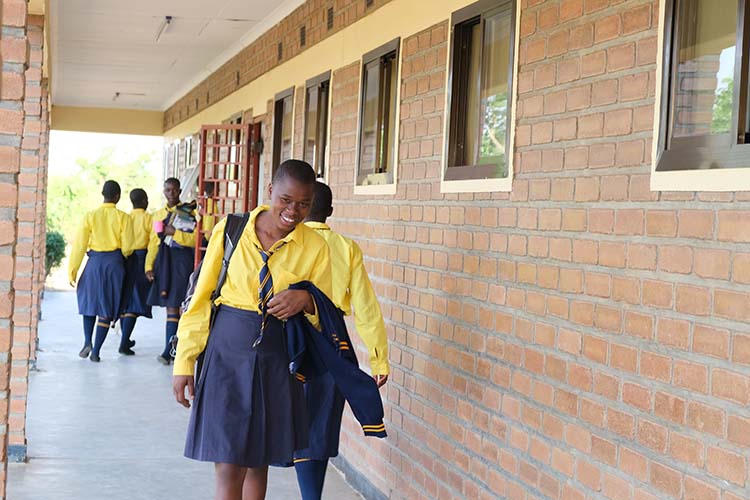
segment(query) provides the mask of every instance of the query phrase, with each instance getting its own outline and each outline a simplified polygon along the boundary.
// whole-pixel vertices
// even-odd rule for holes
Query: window
[[[305,123],[303,159],[312,165],[318,177],[322,178],[325,174],[325,168],[327,141],[328,106],[330,87],[330,71],[306,82],[305,117]]]
[[[514,52],[515,6],[513,1],[500,2],[485,0],[469,6],[452,14],[452,41],[448,103],[447,107],[450,111],[445,174],[444,181],[458,181],[508,178],[512,151],[510,143],[512,96],[513,66]]]
[[[387,44],[363,56],[362,82],[360,97],[360,121],[358,143],[358,157],[357,186],[394,184],[394,174],[396,159],[396,129],[398,86],[398,67],[400,39],[395,39]]]
[[[671,0],[666,2],[664,22],[661,100],[658,121],[658,148],[656,159],[656,172],[715,169],[750,166],[750,118],[747,107],[750,78],[747,55],[749,51],[747,2],[734,0]]]
[[[275,171],[279,164],[292,157],[293,103],[293,98],[294,88],[292,87],[276,95],[275,99],[274,110],[273,151],[272,170]]]

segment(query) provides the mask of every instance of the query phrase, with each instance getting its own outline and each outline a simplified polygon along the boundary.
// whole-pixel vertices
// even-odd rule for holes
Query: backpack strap
[[[220,270],[215,289],[211,296],[211,304],[219,296],[226,278],[229,263],[232,255],[237,246],[241,236],[249,219],[249,213],[246,212],[241,214],[228,214],[226,224],[224,230],[224,253]]]

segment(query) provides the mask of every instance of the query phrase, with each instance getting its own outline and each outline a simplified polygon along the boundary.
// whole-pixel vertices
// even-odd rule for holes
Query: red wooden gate
[[[199,249],[196,253],[196,267],[202,258],[211,231],[216,223],[229,213],[245,212],[253,209],[257,206],[259,165],[261,149],[260,132],[260,123],[254,124],[237,124],[205,125],[201,127],[200,136],[199,184],[198,189],[199,211],[202,221],[198,225],[198,235]]]

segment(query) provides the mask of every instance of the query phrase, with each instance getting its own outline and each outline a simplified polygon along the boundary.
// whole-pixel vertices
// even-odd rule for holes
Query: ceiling
[[[302,4],[303,0],[131,0],[126,2],[111,0],[50,0],[49,10],[52,80],[52,103],[59,106],[69,106],[163,110],[186,93],[237,52]],[[165,16],[172,16],[172,20],[157,41],[157,36],[165,21]]]

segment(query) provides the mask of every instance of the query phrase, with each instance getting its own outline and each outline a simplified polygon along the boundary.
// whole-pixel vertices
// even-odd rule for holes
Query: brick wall
[[[360,242],[388,324],[393,372],[386,391],[389,440],[364,440],[352,419],[345,420],[343,458],[389,498],[582,498],[640,499],[676,498],[737,500],[750,497],[748,462],[750,426],[750,197],[747,193],[651,192],[649,188],[653,118],[658,3],[648,0],[524,0],[522,6],[515,173],[512,193],[441,194],[439,188],[442,153],[448,22],[405,37],[402,63],[401,130],[398,189],[396,196],[353,196],[359,64],[333,70],[330,178],[336,205],[332,226]]]
[[[9,439],[9,459],[19,461],[26,460],[25,419],[30,362],[35,358],[35,354],[39,308],[39,297],[43,284],[39,277],[39,268],[44,266],[43,251],[45,246],[42,238],[46,221],[44,190],[39,190],[39,185],[46,177],[46,163],[41,163],[42,134],[43,128],[41,103],[43,86],[41,69],[42,61],[44,20],[43,16],[28,16],[27,41],[24,51],[18,50],[18,62],[26,65],[25,78],[25,88],[13,89],[13,94],[3,96],[23,97],[24,122],[21,143],[21,161],[18,179],[18,234],[14,283],[15,293],[14,316],[14,336],[12,350],[11,393]]]
[[[2,106],[0,113],[0,192],[0,442],[0,498],[5,498],[5,487],[7,471],[7,450],[9,438],[9,424],[13,426],[11,391],[17,389],[12,379],[15,375],[13,364],[14,344],[18,335],[15,323],[14,308],[17,304],[16,290],[19,275],[25,271],[24,263],[17,263],[17,255],[31,254],[30,250],[19,240],[28,237],[27,228],[22,226],[17,219],[23,214],[19,206],[19,179],[21,175],[21,163],[20,152],[24,123],[23,101],[25,82],[24,73],[28,55],[26,33],[26,2],[21,0],[3,0],[0,6],[3,29],[0,35],[0,55],[3,63],[2,80],[0,84],[0,99]],[[22,296],[18,302],[23,308],[24,300]]]
[[[521,0],[518,96],[512,192],[440,194],[449,24],[447,20],[418,33],[403,33],[398,186],[395,196],[354,196],[360,62],[333,69],[329,177],[336,204],[332,226],[360,243],[387,322],[393,375],[384,391],[389,440],[364,440],[350,415],[344,422],[341,465],[355,474],[371,498],[440,499],[662,499],[736,500],[749,498],[750,400],[750,197],[747,193],[653,192],[649,189],[653,128],[658,8],[655,0]],[[165,127],[191,116],[196,96],[201,110],[207,93],[216,100],[303,51],[294,45],[302,20],[307,20],[308,47],[329,34],[318,31],[329,3],[310,0],[167,111]],[[337,31],[367,14],[363,2],[335,2]],[[268,100],[264,125],[264,185],[271,179],[273,100]],[[295,103],[295,156],[301,157],[305,89],[298,88]],[[281,62],[275,58],[278,40],[285,43]]]

